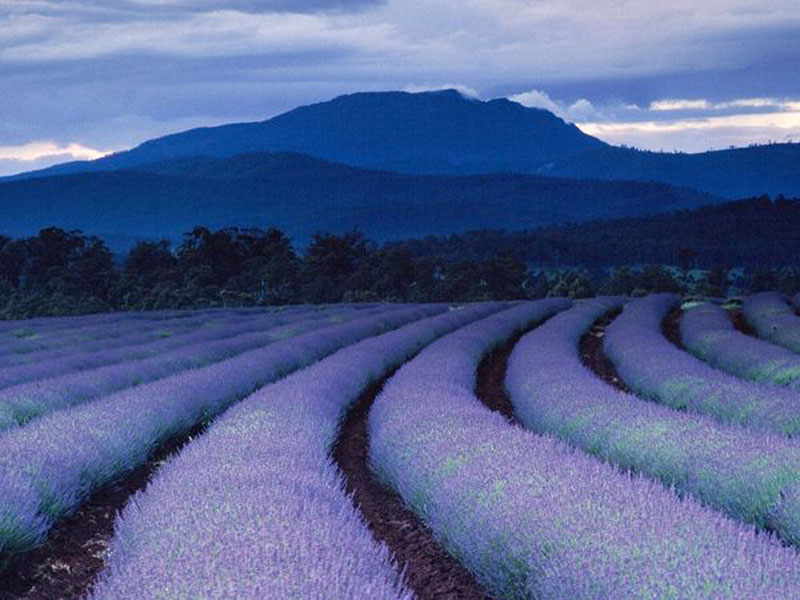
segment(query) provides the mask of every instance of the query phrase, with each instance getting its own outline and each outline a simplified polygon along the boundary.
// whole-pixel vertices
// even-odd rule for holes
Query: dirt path
[[[730,311],[726,311],[729,318],[733,324],[736,330],[741,331],[739,332],[755,337],[759,337],[755,330],[747,321],[742,310],[732,310]]]
[[[621,311],[616,311],[602,317],[595,322],[587,333],[583,335],[579,343],[579,354],[582,363],[605,382],[623,392],[630,393],[630,389],[620,377],[614,365],[604,352],[603,342],[607,326],[619,315]]]
[[[669,341],[678,348],[684,351],[687,351],[682,342],[680,331],[680,322],[682,315],[682,310],[679,308],[675,308],[668,313],[662,322],[662,332],[664,336]]]
[[[404,570],[407,583],[413,590],[419,600],[487,600],[492,599],[468,571],[443,550],[430,531],[416,515],[405,507],[401,498],[378,481],[369,468],[367,460],[368,452],[367,418],[370,407],[388,377],[363,392],[349,412],[333,451],[333,458],[344,474],[347,492],[353,494],[354,505],[360,510],[375,538],[388,546],[400,569]]]
[[[478,399],[482,401],[488,408],[500,413],[513,424],[519,424],[513,412],[513,407],[505,387],[505,378],[508,360],[515,345],[524,334],[520,333],[487,355],[478,366],[475,392]]]
[[[94,580],[104,565],[105,554],[113,535],[114,522],[117,515],[134,493],[144,488],[153,474],[169,457],[202,431],[204,427],[197,427],[188,434],[177,437],[163,444],[148,462],[119,481],[94,492],[77,512],[57,524],[44,544],[30,552],[12,559],[7,569],[0,573],[0,600],[70,600],[80,598],[88,592]]]

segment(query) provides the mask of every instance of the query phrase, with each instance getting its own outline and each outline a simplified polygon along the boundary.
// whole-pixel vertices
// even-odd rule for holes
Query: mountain
[[[506,99],[483,101],[466,97],[454,90],[417,93],[395,92],[356,93],[292,110],[265,121],[195,129],[151,140],[132,149],[90,162],[73,162],[13,177],[22,179],[60,174],[127,169],[175,158],[199,157],[227,158],[245,153],[294,152],[358,167],[414,174],[483,174],[495,172],[513,172],[579,179],[659,181],[683,187],[690,187],[723,198],[738,198],[762,194],[800,196],[800,144],[781,144],[692,154],[644,152],[629,148],[612,146],[588,135],[545,110],[526,107]]]
[[[74,162],[37,172],[41,174],[62,174],[82,171],[127,168],[172,158],[194,156],[228,157],[244,153],[284,151],[295,152],[356,166],[409,173],[472,174],[503,171],[534,172],[545,165],[606,145],[545,110],[528,108],[504,98],[485,102],[465,97],[455,90],[418,93],[394,92],[359,93],[337,97],[331,101],[300,107],[265,121],[195,129],[151,140],[133,149],[90,162]]]
[[[719,201],[710,195],[657,183],[631,182],[600,182],[519,174],[445,175],[412,175],[357,168],[292,153],[255,153],[226,158],[204,157],[175,158],[126,169],[0,181],[0,233],[15,236],[28,235],[47,225],[80,229],[119,241],[121,236],[168,237],[175,240],[196,224],[217,228],[232,226],[278,226],[302,244],[316,231],[339,233],[359,225],[368,236],[379,241],[437,234],[449,234],[483,227],[517,229],[574,221],[654,213],[700,206]]]

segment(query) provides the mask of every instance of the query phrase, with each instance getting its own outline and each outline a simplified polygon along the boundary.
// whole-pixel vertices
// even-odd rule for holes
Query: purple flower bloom
[[[334,598],[343,600],[410,598],[385,547],[376,543],[342,487],[341,475],[329,457],[342,419],[349,406],[363,389],[441,334],[503,308],[497,303],[473,306],[418,321],[394,331],[354,344],[249,396],[218,419],[206,433],[194,441],[161,469],[149,486],[128,505],[117,522],[109,560],[91,598],[101,600],[160,596],[166,589],[170,598]]]
[[[336,326],[332,326],[253,350],[203,368],[195,369],[113,394],[97,401],[48,414],[24,427],[16,428],[0,435],[0,524],[0,554],[23,551],[42,538],[55,520],[79,505],[89,492],[143,463],[159,444],[173,435],[187,431],[207,417],[217,415],[258,388],[361,339],[444,310],[444,306],[428,305],[415,308],[393,309]]]
[[[605,351],[618,369],[620,375],[631,388],[643,397],[665,404],[675,409],[709,415],[722,422],[793,436],[800,432],[800,393],[780,386],[747,382],[716,369],[670,343],[661,333],[661,323],[668,312],[679,305],[678,297],[668,294],[658,294],[635,300],[608,327],[604,340]]]
[[[484,408],[474,396],[475,370],[483,354],[519,327],[500,313],[436,341],[398,371],[385,387],[369,414],[370,458],[379,475],[422,517],[447,550],[472,570],[491,592],[501,597],[576,600],[604,598],[781,599],[800,597],[800,556],[794,551],[755,531],[645,478],[627,475],[562,443],[509,425],[503,417]]]
[[[800,353],[800,316],[796,315],[781,295],[776,292],[763,292],[745,298],[742,307],[747,320],[756,330],[759,336],[769,341],[789,349],[796,353]]]

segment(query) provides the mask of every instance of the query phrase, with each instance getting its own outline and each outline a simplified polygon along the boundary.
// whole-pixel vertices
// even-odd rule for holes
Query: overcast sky
[[[293,107],[356,91],[456,87],[481,98],[508,97],[527,105],[547,108],[608,142],[653,149],[696,151],[772,141],[800,141],[800,10],[797,0],[672,0],[660,8],[648,0],[238,0],[0,0],[0,174],[22,171],[73,158],[91,158],[135,145],[149,138],[196,126],[265,119]]]

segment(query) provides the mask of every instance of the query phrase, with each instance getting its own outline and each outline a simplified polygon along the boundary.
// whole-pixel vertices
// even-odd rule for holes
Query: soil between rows
[[[622,312],[618,310],[603,316],[594,323],[587,333],[582,336],[579,342],[579,353],[581,362],[605,382],[623,392],[630,393],[630,389],[621,378],[612,362],[604,352],[603,343],[606,329],[611,322]]]
[[[334,460],[345,475],[345,486],[376,539],[386,544],[406,578],[408,584],[420,600],[489,600],[493,598],[475,579],[472,574],[446,553],[420,519],[406,507],[398,495],[378,481],[369,468],[368,453],[367,417],[371,406],[388,376],[362,394],[348,414],[333,452]],[[476,381],[476,395],[487,407],[502,414],[513,424],[517,423],[510,400],[505,389],[505,377],[508,359],[514,346],[526,331],[518,334],[485,356],[478,367]]]
[[[733,324],[735,329],[745,334],[756,337],[758,335],[755,329],[749,324],[744,315],[744,311],[740,310],[732,310],[727,312],[729,318]]]
[[[119,480],[94,492],[78,511],[56,524],[46,542],[32,551],[12,558],[6,570],[0,572],[0,600],[71,600],[83,597],[90,589],[95,579],[104,566],[106,552],[113,535],[114,523],[118,512],[124,507],[131,496],[145,487],[154,473],[172,454],[177,452],[194,437],[202,433],[205,426],[198,426],[186,434],[175,437],[162,444],[149,461]]]
[[[368,465],[368,444],[367,421],[369,410],[389,375],[362,393],[347,415],[331,456],[344,474],[345,487],[355,506],[361,513],[374,537],[387,545],[399,568],[404,572],[406,582],[420,600],[492,600],[487,593],[467,570],[445,552],[422,521],[406,507],[399,496],[376,479]]]
[[[680,322],[683,312],[680,307],[670,310],[662,322],[661,329],[665,338],[678,348],[684,351],[687,351],[682,341],[680,331]]]

